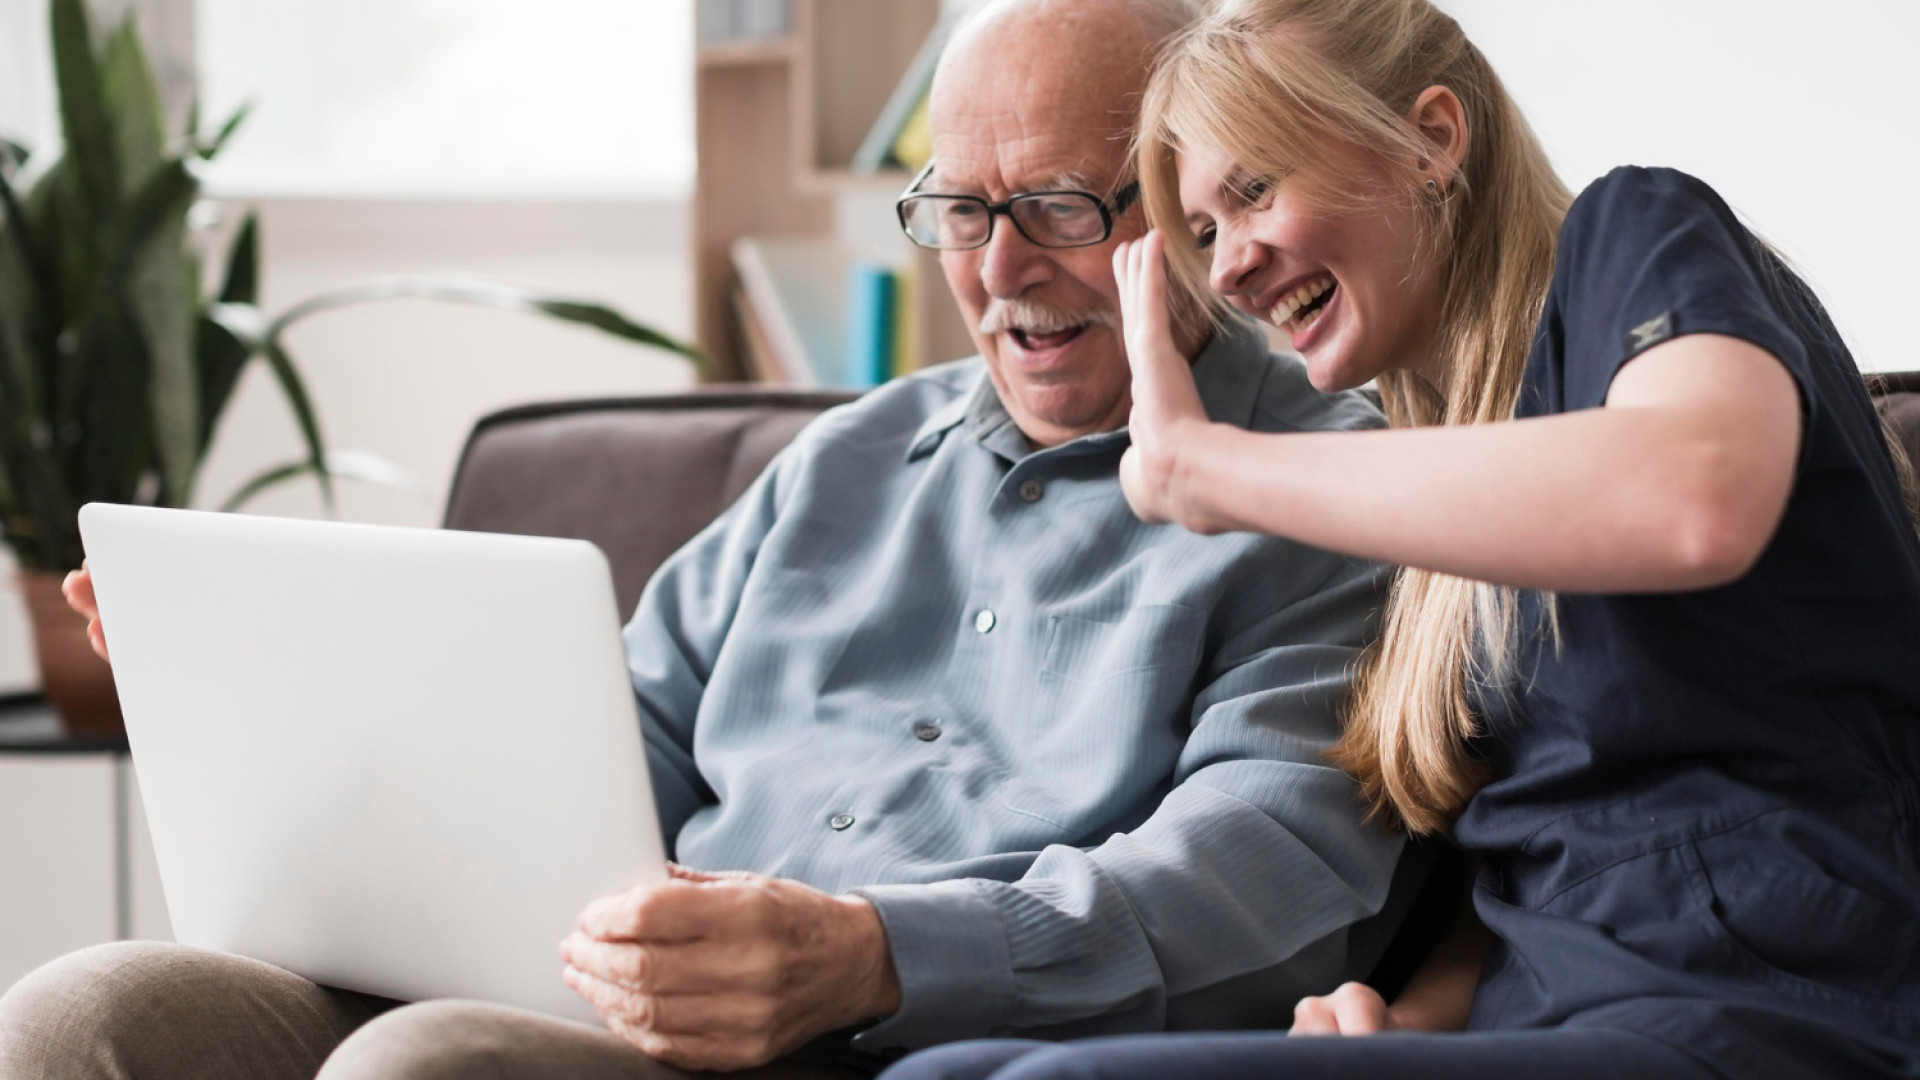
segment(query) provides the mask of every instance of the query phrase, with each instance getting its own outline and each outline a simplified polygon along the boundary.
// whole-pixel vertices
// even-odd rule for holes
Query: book
[[[847,370],[848,267],[852,261],[831,239],[806,237],[740,237],[729,250],[743,296],[778,368],[787,374],[787,384],[802,388],[851,385]]]
[[[926,130],[926,99],[939,58],[959,16],[949,11],[935,26],[901,77],[851,160],[854,172],[873,174],[890,167],[902,167],[917,171],[931,156],[930,128],[907,143],[905,148],[911,151],[925,143],[925,154],[916,166],[895,156],[897,145],[918,114],[920,127]]]
[[[848,268],[848,348],[845,373],[848,384],[859,387],[870,387],[885,381],[892,376],[896,339],[895,329],[897,281],[893,269],[876,263],[863,261],[855,263]]]
[[[920,354],[919,309],[919,291],[922,281],[918,260],[911,259],[896,270],[894,330],[894,344],[890,376],[898,377],[917,370],[925,363]]]

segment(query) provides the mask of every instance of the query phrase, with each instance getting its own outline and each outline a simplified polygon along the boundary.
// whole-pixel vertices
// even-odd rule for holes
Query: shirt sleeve
[[[1573,204],[1562,227],[1550,312],[1566,342],[1562,380],[1563,407],[1569,411],[1602,406],[1619,369],[1646,350],[1686,334],[1720,334],[1742,339],[1775,356],[1795,379],[1809,418],[1815,405],[1807,353],[1801,337],[1789,324],[1794,306],[1783,302],[1787,293],[1806,289],[1779,258],[1740,223],[1729,206],[1707,184],[1675,170],[1622,167],[1591,185]]]
[[[664,836],[670,851],[682,826],[699,809],[716,798],[696,767],[693,755],[694,723],[715,662],[731,626],[756,557],[776,519],[782,483],[797,449],[789,445],[733,505],[669,558],[649,581],[624,634],[629,669],[639,708],[652,785]]]
[[[1399,833],[1363,824],[1355,784],[1321,757],[1339,733],[1338,710],[1387,577],[1380,567],[1340,558],[1332,579],[1223,641],[1193,706],[1193,724],[1168,795],[1145,823],[1094,848],[1048,847],[1022,879],[1009,883],[978,879],[853,889],[874,903],[886,929],[903,990],[901,1010],[855,1038],[855,1046],[876,1051],[1012,1032],[1081,1035],[1163,1029],[1168,999],[1279,966],[1298,963],[1285,982],[1324,992],[1348,977],[1345,948],[1308,948],[1383,908],[1403,841]]]

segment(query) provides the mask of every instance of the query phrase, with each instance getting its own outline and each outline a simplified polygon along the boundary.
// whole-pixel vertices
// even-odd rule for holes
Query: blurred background
[[[336,513],[346,520],[435,525],[465,435],[479,416],[524,401],[682,391],[701,378],[856,386],[970,351],[935,268],[897,237],[890,202],[926,149],[917,107],[942,32],[969,0],[95,0],[96,27],[133,19],[176,131],[195,100],[213,124],[247,103],[251,113],[202,175],[202,197],[189,216],[196,244],[222,251],[248,212],[259,215],[260,308],[274,313],[332,287],[400,274],[457,272],[595,301],[707,352],[705,375],[680,356],[520,312],[406,299],[362,305],[309,318],[287,334],[331,447],[375,454],[390,466],[383,484],[342,483]],[[1493,60],[1575,189],[1619,163],[1675,165],[1705,178],[1802,269],[1828,303],[1864,370],[1920,370],[1909,318],[1918,291],[1920,127],[1912,120],[1920,5],[1892,0],[1830,0],[1816,10],[1781,0],[1440,0]],[[104,756],[0,757],[0,988],[48,957],[94,940],[168,932],[131,780]],[[260,468],[304,452],[285,400],[260,363],[246,368],[208,448],[193,503],[217,508]],[[47,0],[0,0],[0,136],[37,151],[61,142]],[[0,552],[0,699],[38,689],[31,633]],[[249,511],[306,517],[326,512],[313,482],[301,479],[261,494]]]

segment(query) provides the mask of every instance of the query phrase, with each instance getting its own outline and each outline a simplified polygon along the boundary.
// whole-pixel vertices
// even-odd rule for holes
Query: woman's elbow
[[[1758,563],[1770,545],[1784,511],[1785,495],[1758,479],[1751,470],[1722,469],[1695,486],[1685,496],[1672,537],[1672,553],[1680,590],[1699,590],[1728,585],[1746,576]]]

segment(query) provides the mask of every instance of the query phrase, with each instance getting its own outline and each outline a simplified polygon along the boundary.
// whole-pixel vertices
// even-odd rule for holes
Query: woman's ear
[[[1466,158],[1469,144],[1469,134],[1463,105],[1457,95],[1448,87],[1436,85],[1427,88],[1417,97],[1408,119],[1433,151],[1418,163],[1426,179],[1443,191],[1450,190],[1456,173]]]

